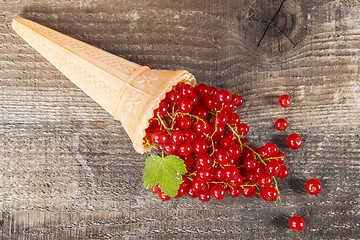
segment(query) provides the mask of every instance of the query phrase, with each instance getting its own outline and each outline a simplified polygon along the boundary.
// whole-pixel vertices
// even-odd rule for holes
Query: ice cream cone
[[[111,114],[116,119],[120,121],[131,139],[135,150],[141,154],[149,150],[149,148],[143,146],[143,138],[145,135],[145,130],[149,124],[148,120],[153,117],[153,110],[157,108],[160,102],[165,96],[166,92],[170,91],[177,83],[184,82],[195,85],[195,77],[185,70],[174,71],[166,70],[152,70],[146,66],[142,66],[119,57],[51,29],[29,20],[22,18],[13,19],[12,25],[14,30],[26,41],[73,82]]]

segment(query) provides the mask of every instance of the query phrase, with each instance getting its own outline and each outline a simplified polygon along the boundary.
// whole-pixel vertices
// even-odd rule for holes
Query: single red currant
[[[241,148],[239,146],[235,145],[232,145],[228,147],[227,150],[228,153],[230,158],[231,159],[235,160],[239,158],[240,157],[242,152],[241,153]]]
[[[189,113],[192,109],[194,105],[193,104],[190,98],[186,97],[185,98],[181,98],[178,103],[178,109],[180,113]]]
[[[226,191],[224,187],[221,185],[217,184],[213,186],[210,191],[212,196],[213,196],[214,199],[219,200],[223,200],[226,195]]]
[[[198,155],[198,154],[205,153],[207,150],[207,144],[205,140],[203,139],[198,138],[196,139],[195,140],[192,145],[192,149],[194,153]]]
[[[167,143],[168,139],[168,135],[166,131],[164,130],[159,130],[155,132],[151,135],[151,140],[153,144],[159,145]]]
[[[227,180],[227,182],[231,187],[236,188],[240,188],[241,184],[242,186],[243,181],[243,177],[238,173],[232,178]]]
[[[257,165],[257,161],[253,158],[249,157],[244,159],[244,164],[245,168],[249,171],[251,171],[255,169]]]
[[[220,103],[216,100],[215,96],[212,95],[208,95],[210,96],[205,97],[203,101],[203,105],[209,110],[216,110],[218,108],[219,104]]]
[[[183,129],[188,129],[191,125],[192,122],[191,121],[190,117],[182,115],[181,115],[176,118],[176,124],[179,128],[185,130]]]
[[[227,164],[229,160],[229,156],[226,150],[221,149],[219,150],[215,153],[215,159],[219,164],[223,165]]]
[[[263,187],[260,192],[260,196],[266,201],[275,201],[278,197],[278,192],[276,188],[267,186],[268,187]]]
[[[296,149],[300,148],[303,142],[301,136],[297,134],[292,134],[290,135],[289,135],[287,139],[287,143],[288,147],[295,150]]]
[[[191,184],[193,189],[197,190],[201,190],[202,189],[206,186],[206,182],[204,180],[200,179],[194,179],[192,183]]]
[[[273,156],[277,153],[279,149],[277,145],[273,143],[270,142],[264,145],[264,151],[268,154],[265,156],[270,157],[268,156]]]
[[[178,192],[176,196],[174,197],[176,198],[180,198],[184,196],[186,192],[186,187],[182,186],[180,186],[180,189],[179,187]]]
[[[320,181],[317,179],[313,178],[313,179],[308,180],[305,187],[307,192],[312,195],[316,195],[320,193],[322,189],[322,185]]]
[[[184,156],[189,155],[192,151],[192,147],[190,143],[186,141],[184,142],[182,142],[178,147],[177,152],[180,156]]]
[[[238,114],[233,112],[229,114],[229,124],[234,127],[240,124],[240,118]]]
[[[198,105],[198,106],[195,107],[191,112],[191,114],[197,116],[202,119],[206,120],[209,114],[207,109],[203,106]]]
[[[286,108],[290,106],[292,102],[292,98],[289,95],[285,94],[279,97],[279,103],[281,107]]]
[[[287,130],[285,129],[288,127],[288,123],[284,118],[280,118],[276,120],[274,125],[276,130],[281,131]]]
[[[196,138],[196,134],[190,129],[187,129],[183,131],[183,137],[184,141],[186,141],[190,143],[193,143],[194,142]]]
[[[257,180],[260,186],[265,187],[269,186],[271,185],[273,181],[272,177],[266,174],[262,173],[258,175],[258,179]]]
[[[241,193],[241,188],[231,188],[233,189],[229,189],[229,194],[230,196],[236,198],[234,197],[238,197]]]
[[[201,168],[205,169],[209,169],[212,165],[213,164],[213,160],[211,156],[207,153],[202,153],[198,155],[195,160],[197,165]]]
[[[166,98],[169,102],[174,103],[180,102],[179,101],[181,98],[181,94],[177,91],[171,91],[166,94]]]
[[[201,190],[199,193],[198,199],[203,202],[209,202],[211,199],[211,195],[209,191],[210,190]]]
[[[210,128],[209,123],[205,120],[195,120],[192,125],[192,128],[195,133],[198,134],[206,133],[209,129]]]
[[[172,143],[179,144],[183,141],[183,135],[182,131],[178,130],[174,130],[171,134],[170,136],[170,140]]]
[[[218,167],[213,170],[213,174],[215,178],[216,179],[221,181],[225,179],[225,173],[223,168],[219,166],[220,167]]]
[[[189,197],[194,198],[198,198],[199,194],[199,191],[194,189],[193,187],[192,189],[192,184],[189,184],[187,188],[186,189],[186,193]]]
[[[285,161],[285,157],[284,153],[280,152],[279,152],[273,156],[279,163],[281,165],[282,163],[283,165]]]
[[[205,182],[209,182],[214,180],[214,176],[213,176],[211,171],[207,168],[206,169],[204,168],[200,168],[196,173],[196,177],[198,177],[200,179],[204,180]]]
[[[211,86],[209,87],[208,88],[208,95],[215,95],[217,93],[218,89],[215,87]]]
[[[231,94],[228,90],[224,89],[220,89],[220,91],[219,89],[215,95],[216,99],[219,103],[229,103],[231,100]]]
[[[239,134],[243,136],[244,135],[245,135],[249,132],[249,128],[247,124],[241,123],[237,125],[237,130]]]
[[[241,107],[243,105],[243,101],[244,101],[242,96],[241,95],[233,94],[232,95],[232,101],[235,107]]]
[[[289,174],[289,171],[287,167],[283,165],[281,165],[280,168],[279,172],[277,176],[282,179],[286,178]]]
[[[190,96],[193,92],[193,87],[188,84],[182,84],[179,89],[179,91],[182,97],[186,97]]]
[[[271,161],[267,163],[265,167],[265,171],[268,175],[272,176],[276,176],[279,172],[280,170],[280,166],[279,162],[275,160],[271,160]]]
[[[174,155],[175,154],[177,150],[177,146],[176,144],[171,142],[168,142],[164,144],[163,147],[164,150],[166,154],[170,155]]]
[[[225,112],[221,111],[222,112],[218,112],[216,116],[213,116],[213,117],[216,121],[218,126],[225,126],[228,122],[228,116]]]
[[[290,217],[289,224],[290,228],[296,231],[301,231],[303,230],[305,226],[305,222],[304,219],[299,216],[295,216],[291,218]]]
[[[166,201],[168,201],[172,198],[168,196],[163,193],[164,192],[159,192],[158,195],[161,200]]]
[[[157,186],[159,185],[151,187],[151,192],[155,194],[157,194],[161,192],[160,188]]]
[[[207,96],[208,92],[208,86],[204,84],[199,84],[194,87],[194,92],[201,98],[203,98]]]
[[[256,193],[256,187],[254,186],[245,186],[241,188],[241,192],[243,196],[248,198],[253,197]]]

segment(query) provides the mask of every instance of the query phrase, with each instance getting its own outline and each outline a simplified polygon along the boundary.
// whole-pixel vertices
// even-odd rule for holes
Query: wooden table
[[[0,218],[0,239],[150,239],[360,239],[360,176],[360,4],[359,0],[309,1],[287,0],[204,1],[182,0],[135,1],[97,0],[26,0],[2,0],[0,4]],[[143,187],[142,174],[145,158],[133,150],[130,141],[121,125],[11,30],[11,20],[20,15],[140,64],[162,69],[186,69],[196,76],[198,82],[232,90],[244,89],[245,104],[239,111],[241,119],[252,127],[248,137],[256,148],[270,141],[276,142],[286,154],[291,176],[279,182],[283,204],[267,203],[258,198],[246,199],[242,197],[204,203],[186,197],[163,202]],[[304,182],[313,177],[321,179],[324,189],[317,197],[304,192]],[[289,150],[284,144],[287,135],[294,132],[301,134],[304,140],[304,146],[296,151]],[[307,223],[305,231],[295,232],[289,229],[287,222],[292,215],[301,215]],[[277,97],[285,93],[290,94],[294,99],[293,105],[286,110],[276,104]],[[286,117],[291,125],[285,132],[276,132],[272,125],[277,117]]]

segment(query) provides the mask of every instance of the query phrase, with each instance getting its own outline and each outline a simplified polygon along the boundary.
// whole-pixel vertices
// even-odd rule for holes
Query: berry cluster
[[[249,132],[249,127],[240,121],[240,117],[234,110],[243,105],[243,96],[236,94],[232,94],[227,90],[200,84],[195,87],[180,83],[171,91],[167,93],[165,98],[159,103],[159,108],[154,111],[154,116],[151,120],[144,139],[144,144],[154,147],[165,155],[175,155],[184,160],[187,172],[184,176],[176,197],[187,195],[192,198],[197,198],[201,201],[206,202],[212,199],[220,200],[224,198],[227,192],[233,197],[241,195],[245,197],[253,197],[257,192],[266,201],[274,201],[280,198],[276,178],[286,178],[290,172],[284,164],[285,156],[274,143],[268,143],[258,149],[253,149],[243,137]],[[150,190],[164,200],[171,200],[161,190],[159,186],[155,186]]]

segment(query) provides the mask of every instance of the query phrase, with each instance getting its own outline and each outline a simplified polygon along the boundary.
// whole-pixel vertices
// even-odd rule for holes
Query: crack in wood
[[[275,19],[279,13],[282,7],[286,0],[283,0],[283,1],[280,5],[277,11],[271,20],[268,24],[262,36],[257,45],[258,48],[260,45],[260,44],[265,36],[270,26]]]

